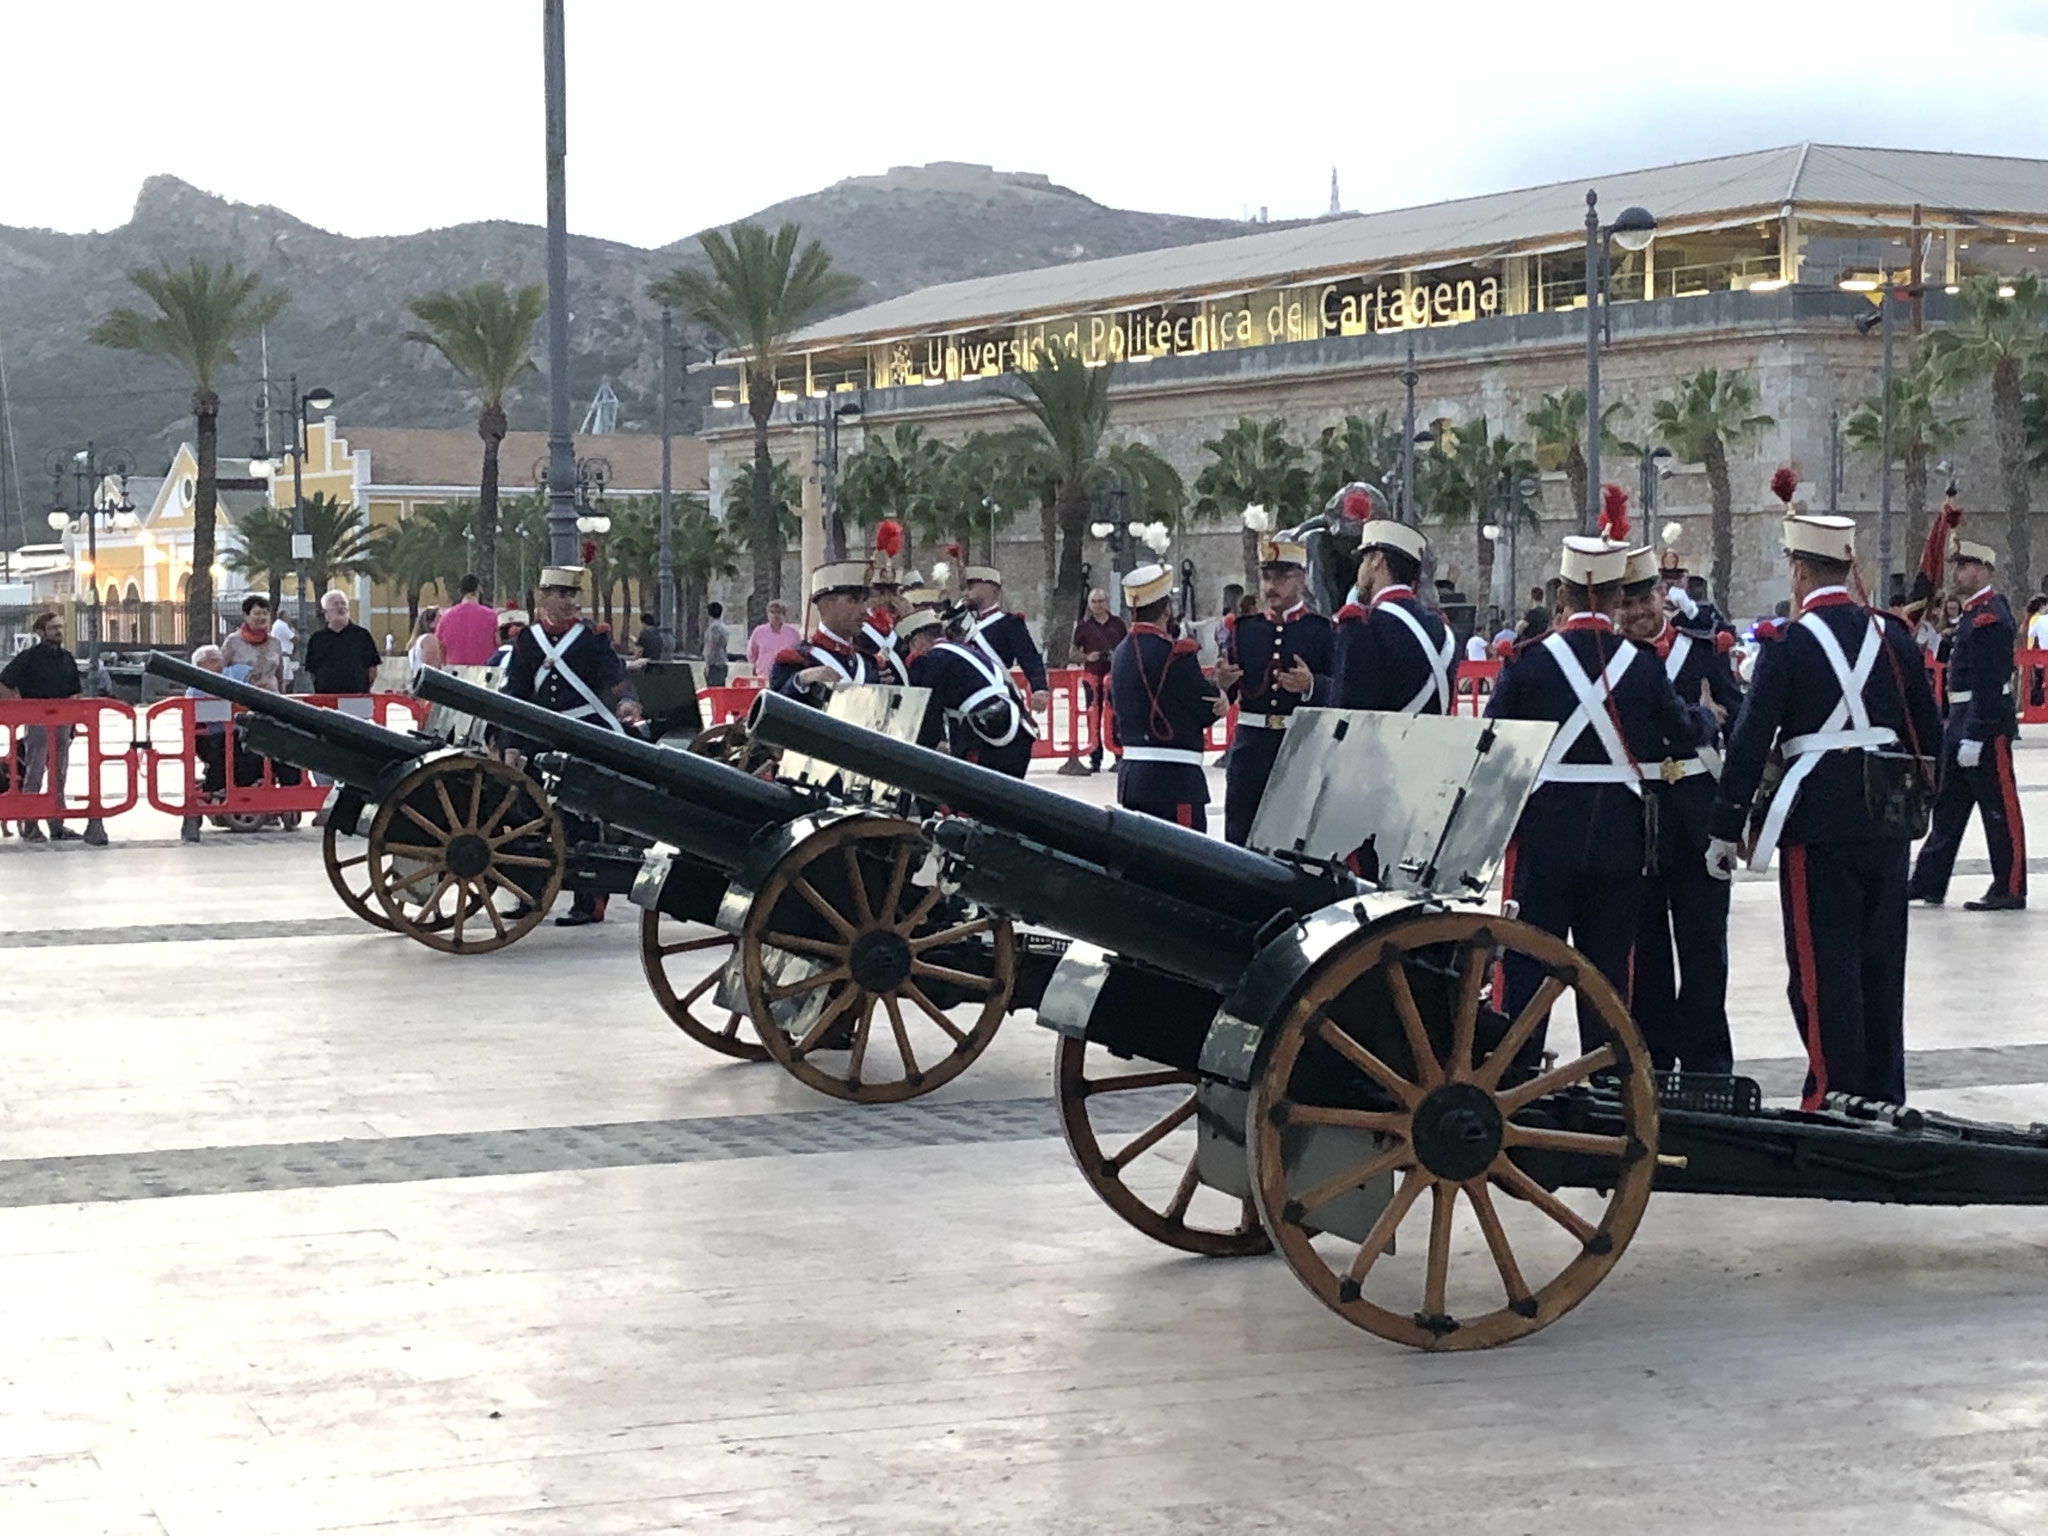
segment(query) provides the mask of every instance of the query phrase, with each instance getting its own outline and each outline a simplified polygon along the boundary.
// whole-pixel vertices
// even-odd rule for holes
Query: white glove
[[[1705,866],[1711,877],[1723,881],[1730,881],[1737,864],[1738,852],[1736,842],[1721,838],[1711,838],[1705,856]]]
[[[1961,769],[1972,770],[1978,768],[1982,756],[1984,743],[1982,741],[1965,739],[1959,743],[1957,751],[1957,764]]]
[[[1680,615],[1690,621],[1698,615],[1698,606],[1683,586],[1673,586],[1667,590],[1667,599]]]

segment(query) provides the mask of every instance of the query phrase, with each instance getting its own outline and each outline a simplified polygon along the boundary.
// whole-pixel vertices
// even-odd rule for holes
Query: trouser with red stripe
[[[1992,867],[1990,895],[2023,897],[2028,894],[2024,826],[2019,806],[2010,738],[1995,737],[1985,742],[1977,768],[1964,769],[1956,761],[1954,744],[1947,750],[1930,829],[1914,867],[1911,882],[1912,898],[1939,900],[1945,896],[1959,847],[1973,808],[1981,814]]]
[[[1734,1069],[1726,1007],[1730,884],[1707,873],[1703,848],[1695,856],[1646,879],[1637,947],[1634,954],[1631,1008],[1659,1070],[1680,1068],[1691,1073],[1726,1074]]]
[[[1606,977],[1626,1003],[1630,993],[1631,958],[1637,937],[1644,879],[1638,871],[1573,867],[1562,860],[1533,857],[1525,839],[1518,837],[1510,847],[1502,878],[1508,896],[1519,904],[1519,919],[1571,943]],[[1501,967],[1506,1017],[1515,1018],[1540,987],[1544,973],[1533,959],[1510,953]],[[1606,1041],[1584,999],[1578,1003],[1581,1050],[1591,1052]],[[1529,1060],[1540,1049],[1547,1027],[1533,1038]]]
[[[1207,829],[1206,806],[1189,802],[1128,801],[1121,804],[1122,809],[1156,817],[1205,833]]]
[[[1903,1026],[1909,844],[1895,839],[1782,846],[1779,851],[1780,887],[1792,1013],[1810,1062],[1801,1105],[1817,1109],[1824,1095],[1835,1091],[1899,1104],[1905,1097]]]

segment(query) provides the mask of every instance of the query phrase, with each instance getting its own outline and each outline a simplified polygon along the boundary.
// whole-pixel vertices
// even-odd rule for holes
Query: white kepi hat
[[[1126,603],[1134,609],[1154,603],[1171,594],[1173,589],[1171,572],[1159,563],[1149,563],[1138,567],[1123,576],[1121,584]]]
[[[1788,516],[1783,523],[1783,549],[1787,556],[1805,555],[1819,559],[1843,563],[1853,562],[1855,555],[1855,521],[1847,516],[1818,514]]]
[[[1559,570],[1560,580],[1577,587],[1598,587],[1621,582],[1625,577],[1629,552],[1627,544],[1597,536],[1569,534],[1562,542]]]
[[[863,561],[841,561],[819,565],[811,574],[810,596],[814,598],[834,592],[865,592],[869,586],[869,567]]]
[[[1361,551],[1377,548],[1399,552],[1419,562],[1425,560],[1428,549],[1428,540],[1417,527],[1391,519],[1372,519],[1361,524],[1359,530]]]
[[[539,588],[570,588],[582,593],[587,572],[583,566],[547,566],[542,569],[538,583]]]
[[[1981,563],[1994,570],[1997,564],[1996,553],[1991,547],[1982,543],[1957,537],[1949,559],[1953,561],[1973,561]]]

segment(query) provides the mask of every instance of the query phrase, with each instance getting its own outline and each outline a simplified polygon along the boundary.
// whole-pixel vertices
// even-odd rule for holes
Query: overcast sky
[[[1603,26],[1591,63],[1578,35],[1587,6],[1482,0],[1404,7],[1094,0],[701,4],[678,0],[568,0],[569,219],[573,231],[655,246],[848,176],[945,158],[1038,172],[1112,206],[1236,218],[1264,204],[1275,218],[1323,213],[1334,163],[1347,209],[1377,209],[1805,140],[2048,157],[2048,0],[1776,0],[1732,7],[1651,1],[1591,7]],[[125,223],[142,179],[160,172],[351,235],[398,233],[491,217],[540,223],[543,216],[541,0],[207,0],[192,6],[153,0],[4,0],[9,76],[0,100],[0,223],[86,231]]]

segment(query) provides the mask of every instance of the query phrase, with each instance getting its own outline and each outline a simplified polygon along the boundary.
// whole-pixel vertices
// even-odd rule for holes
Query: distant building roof
[[[1229,239],[937,285],[821,321],[798,333],[793,342],[805,350],[959,326],[1007,324],[1031,315],[1057,315],[1309,281],[1317,276],[1399,270],[1401,263],[1426,257],[1467,258],[1572,245],[1583,238],[1584,192],[1592,184],[1609,213],[1636,203],[1653,210],[1663,228],[1699,227],[1719,219],[1796,206],[1817,214],[1836,208],[1904,213],[1920,203],[1930,223],[1967,221],[1985,215],[2048,217],[2048,161],[1935,152],[1802,144],[1313,223]]]
[[[466,488],[479,484],[482,456],[482,442],[472,428],[431,429],[368,426],[338,429],[351,450],[370,452],[369,479],[373,486],[440,486]],[[657,491],[660,484],[660,438],[651,434],[576,435],[575,451],[578,458],[603,457],[613,466],[612,489],[621,492]],[[547,455],[547,434],[534,431],[510,431],[500,445],[500,480],[508,492],[523,494],[534,486],[533,465]],[[672,484],[677,491],[703,491],[708,485],[708,447],[698,438],[680,435],[672,438]]]

